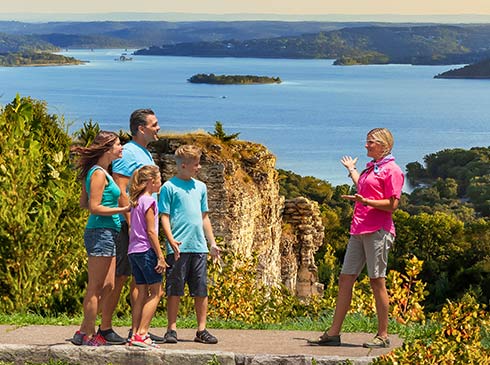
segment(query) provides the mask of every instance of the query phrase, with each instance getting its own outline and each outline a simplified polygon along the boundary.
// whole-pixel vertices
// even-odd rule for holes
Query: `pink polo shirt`
[[[368,166],[371,165],[366,171],[360,175],[357,186],[358,193],[367,199],[377,200],[395,198],[400,199],[402,189],[404,182],[404,175],[399,166],[392,159],[378,167],[376,172],[371,162]],[[395,229],[392,217],[392,212],[385,211],[364,205],[357,201],[355,204],[353,217],[350,229],[350,234],[355,235],[370,233],[375,232],[382,229],[395,235]]]

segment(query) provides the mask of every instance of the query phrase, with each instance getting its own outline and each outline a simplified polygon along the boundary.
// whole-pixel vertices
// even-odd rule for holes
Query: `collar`
[[[363,172],[373,169],[374,174],[379,174],[380,169],[379,171],[380,166],[381,166],[391,161],[394,161],[395,159],[392,154],[389,154],[383,158],[379,161],[375,161],[373,160],[369,162],[366,164],[366,168]]]

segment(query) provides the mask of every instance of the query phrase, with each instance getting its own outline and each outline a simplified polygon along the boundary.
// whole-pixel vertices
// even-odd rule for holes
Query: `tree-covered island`
[[[480,62],[464,66],[464,67],[456,69],[452,69],[434,76],[434,78],[444,78],[448,79],[452,78],[473,79],[490,79],[490,59],[487,59]]]
[[[197,74],[188,79],[189,82],[194,83],[221,84],[261,84],[282,83],[281,79],[278,77],[258,76],[250,75],[216,75],[212,73],[210,74]]]
[[[14,67],[17,66],[43,66],[66,65],[77,65],[85,63],[72,57],[68,57],[61,55],[47,52],[25,51],[20,52],[0,53],[0,66]]]

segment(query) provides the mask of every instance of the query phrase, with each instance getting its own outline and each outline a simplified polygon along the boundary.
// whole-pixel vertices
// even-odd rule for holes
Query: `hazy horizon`
[[[398,23],[402,22],[445,23],[490,23],[490,14],[364,14],[292,14],[258,13],[230,13],[226,14],[170,12],[115,12],[80,13],[24,12],[13,12],[0,14],[0,21],[42,22],[59,21],[169,21],[173,22],[180,21],[250,21],[254,20],[275,21],[312,21],[335,22],[386,22]]]

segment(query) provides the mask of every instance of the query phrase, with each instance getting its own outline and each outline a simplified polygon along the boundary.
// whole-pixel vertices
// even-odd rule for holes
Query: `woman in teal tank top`
[[[79,170],[79,177],[82,182],[82,191],[80,199],[81,207],[89,210],[90,214],[84,233],[84,242],[88,257],[88,282],[87,289],[83,304],[84,312],[84,318],[80,328],[74,335],[71,341],[76,345],[100,346],[105,344],[105,339],[94,329],[99,305],[114,288],[115,274],[115,240],[120,229],[119,213],[129,212],[129,206],[123,207],[118,206],[120,190],[108,172],[112,161],[122,156],[122,146],[118,137],[115,133],[102,131],[95,138],[92,144],[88,147],[76,147],[72,150],[78,155],[77,166]],[[110,321],[111,311],[107,311],[102,305],[101,312],[102,321]]]

